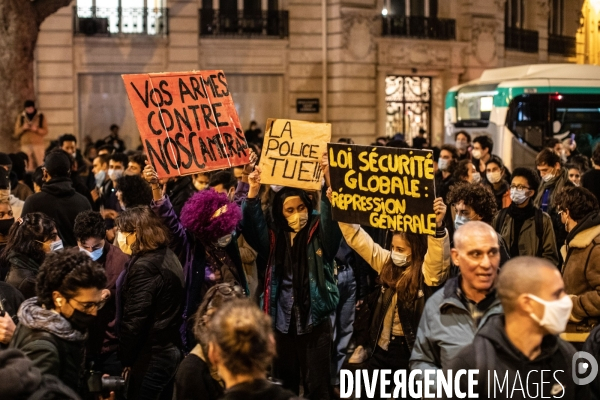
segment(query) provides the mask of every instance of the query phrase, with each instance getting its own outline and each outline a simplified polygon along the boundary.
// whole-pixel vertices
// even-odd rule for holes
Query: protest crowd
[[[600,143],[589,158],[579,153],[572,141],[551,141],[536,157],[536,169],[520,167],[508,170],[489,137],[457,132],[454,143],[431,149],[422,134],[410,144],[399,138],[379,138],[370,146],[355,146],[351,139],[340,139],[335,149],[348,149],[346,159],[321,150],[307,183],[316,190],[273,183],[263,164],[272,150],[255,121],[245,135],[244,165],[164,178],[143,148],[127,149],[114,124],[105,140],[81,142],[69,133],[41,149],[47,122],[30,101],[15,126],[15,137],[26,138],[19,153],[0,154],[0,399],[54,398],[59,399],[323,399],[340,398],[340,369],[419,370],[493,369],[512,378],[536,370],[562,371],[541,378],[551,383],[537,387],[540,396],[570,399],[600,398],[600,378],[583,387],[573,383],[571,358],[580,349],[600,358],[600,173]],[[364,159],[378,170],[399,171],[403,154],[421,154],[420,164],[403,164],[409,180],[377,177],[377,188],[364,169],[344,180],[338,171]],[[489,398],[485,388],[489,376],[480,375],[479,398]],[[410,180],[416,177],[436,183],[425,189]],[[384,211],[391,206],[404,216],[390,219]],[[418,202],[430,208],[407,218]],[[383,161],[374,162],[376,152],[392,154]],[[377,218],[369,221],[368,208],[379,209]],[[363,200],[350,188],[370,193]],[[527,380],[527,394],[537,383]],[[294,176],[303,177],[301,163]],[[373,156],[357,153],[363,147]],[[397,200],[412,193],[406,203]]]

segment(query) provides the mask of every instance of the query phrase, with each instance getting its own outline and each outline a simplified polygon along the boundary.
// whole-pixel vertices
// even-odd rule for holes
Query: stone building
[[[479,76],[484,69],[522,64],[560,62],[600,63],[597,39],[599,0],[80,0],[47,19],[42,25],[36,52],[36,86],[38,106],[47,115],[51,139],[67,132],[98,139],[107,135],[111,124],[118,123],[130,149],[140,142],[120,74],[207,69],[221,69],[225,71],[243,126],[256,119],[261,127],[269,117],[332,122],[334,138],[350,137],[359,143],[370,143],[378,136],[404,133],[408,141],[423,127],[435,145],[442,141],[445,92],[452,86]]]

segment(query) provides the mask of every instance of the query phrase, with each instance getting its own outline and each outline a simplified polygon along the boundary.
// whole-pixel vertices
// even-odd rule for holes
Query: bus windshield
[[[474,85],[466,86],[458,90],[456,97],[457,101],[457,117],[458,121],[478,120],[479,121],[489,121],[490,115],[493,105],[493,98],[497,93],[496,89],[499,84],[486,84],[484,85]]]

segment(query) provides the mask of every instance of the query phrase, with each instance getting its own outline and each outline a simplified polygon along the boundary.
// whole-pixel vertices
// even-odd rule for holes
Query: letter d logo
[[[574,353],[572,360],[572,375],[574,383],[578,385],[586,385],[592,382],[596,377],[598,373],[598,364],[595,358],[589,353],[584,351]],[[588,376],[584,378],[580,378],[579,375],[584,375],[588,370],[590,366],[592,367]],[[587,360],[584,362],[576,363],[581,359]]]

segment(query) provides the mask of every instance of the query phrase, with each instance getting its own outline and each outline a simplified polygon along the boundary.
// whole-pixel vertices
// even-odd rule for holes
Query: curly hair
[[[571,219],[578,222],[585,218],[590,213],[599,211],[599,204],[597,199],[593,193],[582,187],[564,187],[555,197],[553,206],[560,210],[568,210]]]
[[[37,278],[36,292],[38,299],[38,304],[48,309],[55,309],[52,293],[56,290],[68,299],[74,297],[80,289],[86,289],[95,288],[100,290],[105,288],[107,279],[103,268],[84,253],[75,248],[71,248],[63,251],[50,253],[46,258],[40,268]]]
[[[21,218],[22,222],[13,223],[9,231],[7,244],[2,253],[1,258],[4,263],[7,259],[9,254],[12,252],[25,255],[40,265],[44,260],[46,254],[43,249],[43,242],[53,238],[52,234],[56,228],[54,221],[43,213],[29,213]]]
[[[458,182],[466,180],[468,177],[469,171],[471,169],[467,166],[474,163],[470,160],[466,159],[465,160],[461,160],[456,167],[454,171],[453,176],[454,180]]]
[[[260,373],[266,372],[275,354],[275,349],[270,317],[264,313],[253,303],[247,299],[238,299],[227,303],[216,313],[208,327],[209,342],[215,344],[220,351],[220,357],[225,367],[233,375]]]
[[[75,237],[78,241],[83,242],[90,238],[104,238],[105,236],[106,229],[104,220],[99,212],[88,210],[78,214],[75,220],[74,229],[74,233]]]
[[[530,168],[524,167],[518,167],[513,171],[511,180],[517,177],[522,177],[526,179],[528,183],[529,189],[534,191],[534,195],[531,197],[534,198],[536,196],[540,182],[537,172]]]
[[[123,204],[126,208],[129,208],[139,206],[145,206],[150,204],[152,200],[152,190],[148,183],[139,175],[122,175],[116,182],[117,190],[121,192],[121,196]]]
[[[206,350],[206,332],[208,321],[207,316],[209,320],[212,316],[207,314],[212,310],[215,312],[219,309],[226,303],[235,299],[244,298],[244,291],[242,287],[236,284],[229,282],[215,285],[207,291],[198,309],[192,318],[193,324],[193,332],[195,337],[203,346],[203,350]]]
[[[477,215],[481,217],[482,221],[490,224],[492,221],[497,211],[497,205],[493,193],[487,188],[479,184],[475,184],[463,182],[464,183],[458,183],[451,187],[447,197],[448,204],[456,204],[462,201],[467,206],[471,207]]]
[[[209,244],[216,242],[219,238],[230,233],[234,230],[241,218],[241,211],[237,204],[229,202],[225,194],[215,192],[214,190],[206,190],[196,193],[187,201],[182,209],[180,218],[182,225],[204,243]],[[224,211],[214,218],[215,213],[223,207]]]

